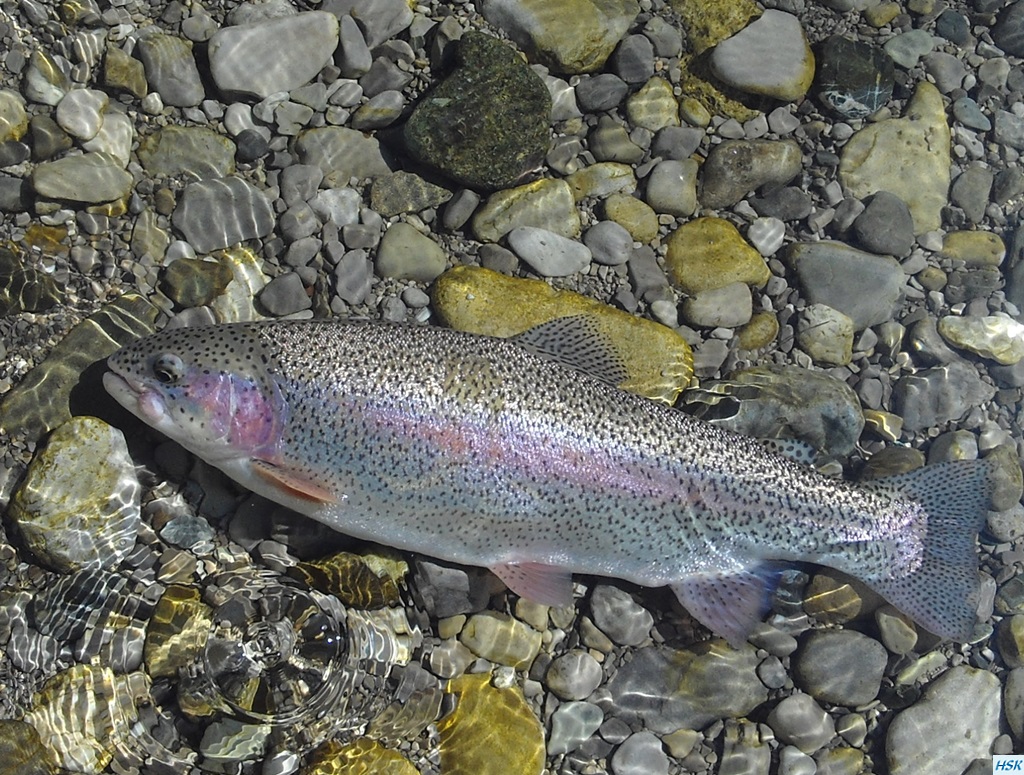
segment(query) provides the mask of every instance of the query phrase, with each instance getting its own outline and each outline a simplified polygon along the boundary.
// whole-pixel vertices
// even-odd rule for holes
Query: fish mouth
[[[107,392],[126,409],[132,413],[158,429],[163,430],[168,414],[165,402],[158,392],[148,388],[145,384],[113,371],[108,371],[103,376],[103,385]]]

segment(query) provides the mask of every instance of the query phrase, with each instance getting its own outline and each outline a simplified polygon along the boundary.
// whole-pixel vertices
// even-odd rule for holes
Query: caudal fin
[[[980,594],[976,537],[983,524],[991,493],[993,464],[986,460],[952,462],[928,466],[909,473],[887,478],[877,483],[880,488],[897,490],[919,502],[928,513],[923,562],[914,572],[902,577],[879,580],[864,579],[872,588],[930,632],[964,642],[969,637],[974,627]]]

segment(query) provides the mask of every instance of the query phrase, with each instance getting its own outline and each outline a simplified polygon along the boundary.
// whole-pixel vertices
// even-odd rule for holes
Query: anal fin
[[[511,590],[522,597],[536,603],[557,607],[566,606],[572,604],[572,576],[570,572],[556,567],[537,563],[503,563],[489,569]]]
[[[315,504],[325,504],[337,502],[337,498],[328,490],[300,473],[259,458],[252,458],[250,462],[254,471],[262,479],[277,490],[288,496]]]
[[[771,598],[777,579],[771,569],[752,568],[744,571],[703,573],[690,576],[670,585],[679,600],[692,616],[714,633],[725,638],[733,648],[739,648],[747,639],[757,624],[762,621],[770,606]]]

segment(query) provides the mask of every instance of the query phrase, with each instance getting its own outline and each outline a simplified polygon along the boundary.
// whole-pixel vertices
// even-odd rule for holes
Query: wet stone
[[[1024,360],[1024,325],[1011,318],[1002,316],[963,317],[957,316],[945,316],[938,321],[938,331],[943,338],[953,346],[971,351],[983,357],[1004,365],[1012,365]]]
[[[666,127],[679,125],[679,108],[670,83],[666,79],[659,77],[651,77],[637,92],[630,96],[626,102],[626,114],[632,127],[640,127],[655,132]]]
[[[109,102],[108,96],[103,92],[91,89],[74,89],[64,96],[58,104],[55,113],[55,117],[59,125],[70,135],[80,140],[90,140],[96,135],[103,123],[103,114]]]
[[[54,306],[62,297],[62,292],[50,275],[40,271],[28,262],[28,256],[0,246],[0,317],[23,312],[42,312]]]
[[[662,161],[655,165],[647,179],[646,202],[657,212],[684,217],[692,215],[697,205],[697,194],[696,189],[698,166],[696,161],[690,159],[684,160],[669,159]]]
[[[330,61],[339,41],[339,20],[334,14],[322,11],[308,11],[280,18],[269,19],[220,29],[209,40],[210,71],[220,91],[262,99],[276,92],[290,91],[307,83]],[[269,59],[265,54],[269,48],[277,54]]]
[[[639,11],[637,0],[573,0],[554,4],[540,0],[497,0],[483,4],[483,14],[489,22],[504,31],[529,55],[530,61],[545,64],[554,72],[567,74],[591,72],[601,68],[632,23]]]
[[[108,202],[124,198],[130,191],[133,181],[132,176],[124,170],[118,159],[106,153],[86,153],[39,164],[34,169],[30,178],[31,184],[37,195],[45,199],[89,203]]]
[[[960,775],[974,759],[989,757],[993,740],[999,735],[1000,693],[999,679],[991,673],[965,666],[953,667],[927,687],[920,702],[900,713],[892,722],[886,736],[885,754],[891,775],[907,775],[926,771],[943,775]],[[943,746],[935,746],[935,729],[942,731]]]
[[[611,768],[613,775],[667,775],[669,771],[669,759],[658,737],[648,731],[642,731],[632,735],[621,744],[611,758]]]
[[[963,417],[971,408],[989,401],[995,393],[995,388],[982,380],[975,368],[963,362],[953,362],[944,366],[921,370],[915,374],[903,376],[895,385],[893,396],[895,410],[904,418],[904,426],[908,431],[915,432]]]
[[[719,639],[694,645],[685,651],[651,646],[637,650],[631,661],[621,666],[606,688],[599,690],[605,696],[595,702],[628,724],[642,724],[656,733],[665,734],[681,729],[700,729],[718,718],[741,718],[767,699],[767,690],[757,677],[756,668],[759,660],[754,649],[748,646],[733,650]]]
[[[118,565],[134,546],[140,519],[140,488],[124,437],[120,431],[94,418],[83,417],[70,420],[52,434],[45,449],[35,457],[23,482],[10,503],[10,515],[33,553],[49,567],[64,572],[85,568],[110,568]]]
[[[460,635],[460,641],[474,653],[490,661],[520,669],[527,668],[539,652],[541,641],[541,634],[528,626],[506,615],[489,611],[470,617]]]
[[[576,88],[576,96],[579,109],[589,113],[597,113],[612,109],[622,102],[629,90],[628,86],[623,80],[613,73],[602,73],[594,76],[582,78]]]
[[[547,739],[547,752],[550,757],[574,751],[597,731],[604,719],[604,713],[598,706],[587,702],[568,702],[559,706],[551,718],[551,729]]]
[[[548,147],[548,115],[551,109],[551,98],[544,83],[507,45],[487,35],[472,32],[466,34],[458,45],[458,65],[452,73],[420,101],[404,128],[404,139],[412,156],[457,181],[474,188],[493,190],[513,185],[524,173],[538,165]]]
[[[461,266],[445,272],[435,283],[431,294],[440,322],[453,328],[474,333],[503,337],[513,336],[539,324],[567,315],[584,314],[591,316],[612,344],[628,375],[619,387],[671,405],[692,376],[692,354],[686,341],[675,331],[571,291],[557,291],[543,281],[508,277],[484,268]]]
[[[798,345],[819,365],[840,366],[848,364],[852,358],[854,331],[853,321],[845,314],[824,304],[810,304],[801,311],[797,320],[796,332]]]
[[[442,248],[433,240],[425,236],[407,223],[399,222],[387,229],[382,238],[377,253],[375,265],[376,271],[379,276],[428,282],[432,281],[445,270],[447,257]]]
[[[818,49],[815,89],[820,100],[835,113],[846,119],[862,119],[876,112],[890,99],[894,85],[894,68],[892,59],[880,49],[866,42],[852,40],[839,35],[832,35]]]
[[[595,587],[591,597],[591,615],[596,626],[617,644],[628,646],[637,646],[646,640],[653,622],[651,613],[635,602],[627,592],[611,585],[601,584]]]
[[[879,191],[888,191],[902,199],[910,207],[916,235],[939,228],[942,222],[941,211],[946,202],[950,181],[950,133],[942,97],[935,86],[925,81],[920,83],[904,111],[904,116],[866,125],[852,136],[843,147],[839,170],[840,180],[853,196],[862,199]]]
[[[800,220],[807,217],[812,211],[813,204],[811,196],[796,186],[786,186],[768,191],[762,196],[752,198],[748,201],[757,214],[764,217],[773,217],[779,220],[786,221]]]
[[[26,133],[29,127],[29,119],[25,107],[24,99],[16,92],[4,88],[0,93],[0,143],[21,139]]]
[[[104,58],[103,85],[117,92],[126,92],[138,99],[145,97],[148,91],[148,84],[146,78],[144,66],[140,60],[136,59],[113,44],[108,44]]]
[[[140,162],[150,175],[173,177],[184,175],[191,179],[223,178],[235,171],[236,144],[221,135],[203,127],[181,127],[172,125],[163,128],[141,140],[137,151]]]
[[[633,249],[633,238],[626,229],[612,221],[600,221],[586,231],[582,236],[583,242],[591,251],[593,260],[599,264],[613,266],[624,264],[628,259]]]
[[[171,263],[164,271],[161,280],[161,290],[173,301],[181,307],[187,308],[207,305],[223,292],[232,278],[230,268],[221,262],[196,259],[182,258]]]
[[[475,236],[482,242],[496,242],[516,227],[529,226],[545,229],[565,237],[575,237],[580,233],[581,227],[579,214],[569,184],[562,180],[542,179],[511,189],[503,190],[492,194],[476,212],[471,221],[471,228]]]
[[[532,227],[517,227],[508,233],[507,238],[509,246],[518,257],[539,275],[547,277],[562,277],[585,270],[591,260],[591,252],[584,244],[543,229]]]
[[[865,249],[874,253],[903,256],[909,253],[914,243],[914,227],[913,220],[909,207],[897,196],[888,192],[880,191],[871,197],[862,213],[856,219],[852,225],[859,244]]]
[[[292,272],[288,272],[270,281],[260,293],[258,299],[260,304],[270,315],[278,317],[289,315],[312,308],[312,301],[299,274]]]
[[[814,304],[824,304],[840,311],[853,320],[854,328],[858,331],[890,320],[899,301],[906,279],[901,267],[892,257],[865,253],[838,242],[823,241],[815,243],[797,243],[790,246],[787,255],[788,262],[795,267],[798,278],[808,300]]]
[[[519,687],[497,688],[491,684],[489,675],[464,675],[449,682],[447,689],[458,696],[455,711],[437,724],[442,772],[454,775],[477,775],[490,769],[499,761],[503,771],[536,775],[542,771],[544,755],[544,732]]]
[[[1012,3],[1001,12],[992,31],[992,37],[997,46],[1007,53],[1019,57],[1024,56],[1024,3],[1019,1]]]
[[[300,163],[318,166],[324,174],[324,186],[329,187],[346,187],[354,177],[358,180],[390,174],[391,170],[383,155],[378,140],[359,131],[344,127],[321,127],[307,130],[299,134],[294,143],[295,156]]]
[[[563,700],[584,700],[596,689],[603,679],[603,673],[600,665],[595,658],[585,651],[573,650],[554,659],[549,667],[545,677],[545,682],[548,688]]]
[[[718,44],[711,54],[710,65],[716,75],[726,84],[742,91],[786,101],[798,100],[808,91],[815,73],[815,61],[798,18],[784,11],[769,9],[739,32]]]
[[[734,225],[724,219],[704,217],[686,223],[669,236],[666,267],[676,286],[688,294],[724,287],[735,281],[761,287],[767,282],[770,273],[764,259],[742,237]]]
[[[158,93],[165,104],[180,107],[188,107],[197,105],[205,98],[205,92],[193,54],[191,43],[178,37],[157,33],[140,38],[136,50],[145,68],[146,77],[152,90]]]
[[[864,421],[857,395],[846,383],[828,374],[792,366],[764,366],[745,369],[733,374],[730,379],[704,383],[700,389],[689,390],[683,395],[689,410],[708,421],[746,435],[758,438],[776,438],[782,436],[797,436],[824,453],[839,456],[850,454],[860,436]]]
[[[822,630],[812,632],[802,644],[793,662],[794,675],[798,686],[820,702],[853,707],[868,703],[877,696],[887,661],[886,649],[875,640],[854,631],[843,630],[839,631]]]
[[[34,726],[25,721],[5,719],[0,722],[0,756],[9,772],[21,775],[51,775],[57,771],[56,757],[51,749],[44,747],[39,735]]]
[[[386,218],[406,212],[417,212],[442,205],[452,197],[452,191],[436,185],[413,173],[399,171],[392,175],[375,178],[371,187],[370,202],[372,208]]]
[[[794,693],[780,702],[768,715],[767,722],[782,742],[794,745],[806,754],[811,754],[828,744],[836,734],[833,720],[815,701],[811,696],[801,693]]]
[[[203,253],[230,247],[245,240],[265,236],[271,232],[275,224],[274,213],[265,195],[242,178],[232,177],[202,180],[186,187],[174,211],[172,222],[183,234],[196,251]]]
[[[703,206],[711,208],[725,208],[737,203],[749,192],[767,184],[778,185],[787,183],[800,172],[802,157],[799,146],[794,141],[744,140],[726,140],[713,148],[702,168],[699,201]]]
[[[698,292],[683,300],[680,309],[683,319],[691,325],[712,328],[720,327],[731,328],[742,326],[749,322],[752,316],[752,296],[749,288],[745,283],[734,282],[722,287]]]

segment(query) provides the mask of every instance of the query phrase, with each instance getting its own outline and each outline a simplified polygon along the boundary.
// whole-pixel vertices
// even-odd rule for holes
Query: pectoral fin
[[[670,585],[684,607],[702,624],[718,635],[722,636],[735,648],[740,647],[768,611],[777,579],[771,569],[696,574]]]
[[[552,566],[535,563],[505,563],[489,568],[507,587],[520,596],[533,602],[556,607],[566,606],[572,603],[572,578],[570,572]]]
[[[300,499],[313,504],[325,504],[337,502],[337,498],[328,490],[312,480],[305,474],[262,459],[254,458],[250,462],[254,472],[267,483],[287,496]]]

